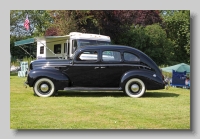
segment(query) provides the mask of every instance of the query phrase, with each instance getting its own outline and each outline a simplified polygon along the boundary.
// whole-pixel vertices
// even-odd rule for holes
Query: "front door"
[[[72,86],[75,87],[99,87],[99,64],[98,51],[96,50],[86,50],[84,51],[79,53],[79,55],[74,59],[74,63],[69,68],[66,72],[66,73],[69,77],[72,83]]]

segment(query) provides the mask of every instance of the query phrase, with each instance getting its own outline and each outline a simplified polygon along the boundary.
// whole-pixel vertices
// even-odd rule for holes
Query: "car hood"
[[[45,60],[36,60],[31,62],[30,64],[30,68],[31,70],[37,68],[52,67],[65,67],[71,64],[72,62],[72,60],[68,60],[62,59],[63,60],[57,59],[49,59]]]

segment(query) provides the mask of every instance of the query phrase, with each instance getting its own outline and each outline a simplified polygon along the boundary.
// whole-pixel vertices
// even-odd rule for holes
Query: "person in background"
[[[189,77],[186,77],[185,81],[185,85],[190,88],[190,81]]]

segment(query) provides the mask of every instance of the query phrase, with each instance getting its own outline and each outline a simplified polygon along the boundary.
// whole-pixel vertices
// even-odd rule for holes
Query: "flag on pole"
[[[27,29],[25,30],[29,30],[29,27],[30,23],[28,18],[28,14],[27,13],[26,18],[24,23],[24,27]]]

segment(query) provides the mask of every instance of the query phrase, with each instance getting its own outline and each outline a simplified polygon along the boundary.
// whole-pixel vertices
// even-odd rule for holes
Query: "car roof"
[[[129,46],[121,45],[92,45],[88,46],[83,46],[78,49],[84,50],[82,49],[102,49],[100,50],[109,49],[118,49],[127,50],[125,49],[129,50],[133,50],[141,52],[141,51],[135,48]]]

